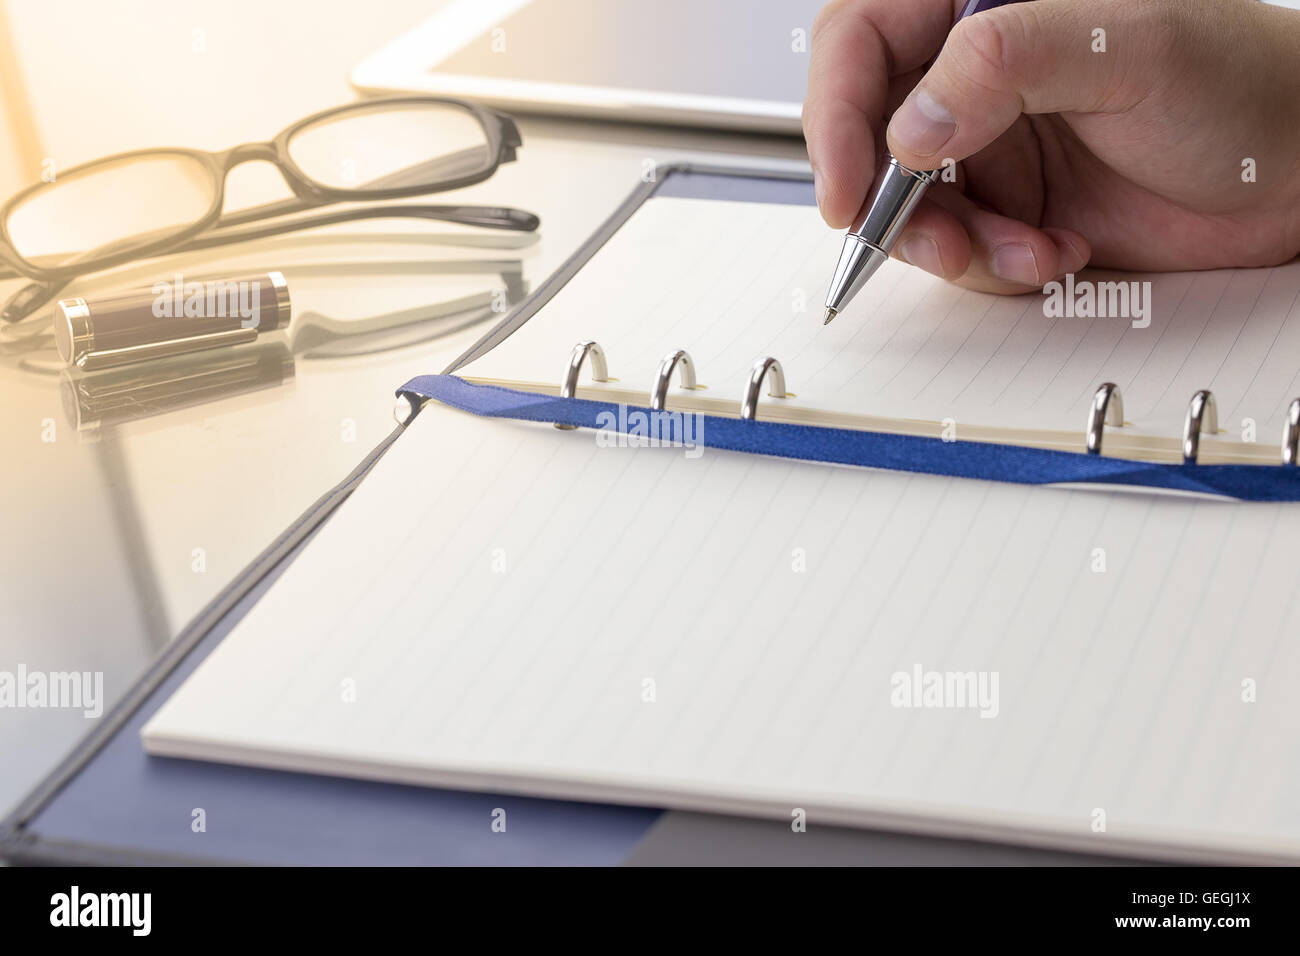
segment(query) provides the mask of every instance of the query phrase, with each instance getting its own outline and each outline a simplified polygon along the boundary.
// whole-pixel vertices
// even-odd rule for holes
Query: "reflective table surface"
[[[520,157],[486,182],[436,199],[519,206],[542,217],[536,235],[382,219],[129,266],[70,286],[63,297],[147,286],[174,273],[240,275],[279,269],[288,282],[293,311],[289,329],[261,335],[256,343],[87,374],[67,372],[54,349],[47,312],[0,333],[0,457],[3,463],[0,671],[103,673],[102,711],[112,706],[192,617],[313,501],[344,477],[393,427],[394,389],[415,374],[441,371],[572,253],[638,183],[650,160],[800,167],[802,142],[772,138],[717,138],[701,133],[523,118]],[[0,713],[0,808],[9,809],[89,730],[92,717],[73,709],[13,708]],[[248,201],[263,201],[277,183],[260,181],[246,189]],[[6,299],[23,282],[4,281],[0,293]]]

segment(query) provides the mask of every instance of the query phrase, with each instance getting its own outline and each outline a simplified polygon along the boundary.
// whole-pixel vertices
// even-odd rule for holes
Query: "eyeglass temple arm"
[[[512,161],[516,159],[514,150],[522,146],[522,138],[515,119],[509,114],[494,110],[486,110],[501,123],[501,138],[503,146],[508,154],[502,156],[501,162]]]
[[[512,231],[536,231],[541,220],[535,214],[513,207],[441,204],[374,206],[338,210],[269,223],[254,229],[235,231],[232,227],[274,216],[284,216],[315,207],[310,201],[292,198],[245,209],[220,218],[210,231],[183,243],[161,255],[197,250],[342,222],[371,218],[416,218],[451,222]],[[85,255],[98,257],[124,243],[139,243],[147,234],[101,246]],[[8,269],[0,269],[0,280],[18,277],[21,273]]]
[[[385,218],[401,219],[408,218],[449,222],[512,231],[534,231],[540,226],[540,218],[533,213],[512,207],[465,205],[393,205],[342,209],[268,222],[253,227],[240,229],[223,218],[212,231],[185,242],[171,252],[187,252],[269,237],[291,232],[364,219]]]
[[[459,174],[473,171],[483,166],[483,147],[476,146],[407,167],[355,187],[360,193],[368,190],[393,189],[435,182],[440,178],[450,179]],[[306,197],[296,196],[224,214],[212,228],[220,229],[278,216],[288,215],[318,207],[319,201]],[[514,225],[502,225],[497,228],[522,228]],[[357,201],[366,199],[365,195],[358,195]],[[131,241],[139,241],[137,236]]]

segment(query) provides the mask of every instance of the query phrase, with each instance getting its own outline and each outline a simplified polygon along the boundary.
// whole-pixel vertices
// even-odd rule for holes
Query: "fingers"
[[[1092,254],[1086,238],[1072,230],[1055,228],[1039,229],[982,208],[954,190],[935,187],[917,209],[892,252],[895,257],[966,288],[1002,294],[1016,294],[1039,290],[1045,283],[1083,268]]]
[[[846,228],[862,206],[874,174],[892,76],[917,70],[938,50],[950,26],[953,13],[952,0],[917,0],[903,5],[894,0],[835,0],[820,12],[813,30],[808,94],[803,107],[803,126],[815,179],[819,207],[828,224],[837,228]]]
[[[1091,112],[1125,108],[1151,89],[1149,83],[1139,82],[1138,74],[1151,72],[1140,43],[1117,44],[1114,50],[1097,49],[1097,29],[1102,29],[1109,4],[1077,3],[1072,0],[1040,0],[1034,3],[1013,3],[966,18],[954,27],[933,67],[893,116],[888,128],[888,146],[899,162],[917,169],[937,169],[945,158],[959,160],[978,152],[1005,132],[1022,113]],[[1141,35],[1129,30],[1125,37]]]
[[[939,277],[955,281],[967,272],[971,264],[972,246],[969,234],[956,216],[933,201],[927,200],[921,203],[914,212],[905,230],[893,248],[892,256]]]

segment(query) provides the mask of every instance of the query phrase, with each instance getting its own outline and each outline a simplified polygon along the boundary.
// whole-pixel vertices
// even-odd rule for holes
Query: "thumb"
[[[954,28],[932,67],[895,113],[887,130],[888,147],[901,164],[917,169],[937,169],[947,158],[957,162],[991,144],[1024,113],[1085,112],[1123,108],[1139,100],[1148,88],[1135,89],[1134,74],[1147,74],[1155,55],[1135,49],[1144,35],[1159,34],[1157,25],[1128,23],[1112,52],[1107,20],[1116,20],[1123,8],[1109,3],[1079,4],[1070,0],[1039,0],[999,7],[963,19]],[[1137,71],[1131,69],[1139,52],[1145,59]]]

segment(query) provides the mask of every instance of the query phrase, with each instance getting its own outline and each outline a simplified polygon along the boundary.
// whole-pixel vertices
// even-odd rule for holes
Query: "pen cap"
[[[253,340],[261,332],[273,330],[288,324],[290,303],[286,281],[278,271],[255,275],[186,281],[180,274],[149,287],[103,297],[63,299],[56,304],[53,315],[53,332],[58,353],[66,364],[89,370]]]

